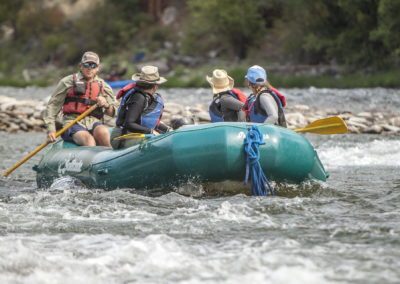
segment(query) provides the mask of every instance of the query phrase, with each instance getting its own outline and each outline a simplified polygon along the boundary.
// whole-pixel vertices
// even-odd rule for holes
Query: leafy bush
[[[260,1],[252,0],[243,1],[241,0],[210,0],[206,1],[200,0],[189,0],[188,5],[191,15],[186,38],[186,51],[195,50],[206,52],[214,49],[223,48],[240,59],[246,58],[249,47],[257,43],[259,38],[261,38],[265,32],[265,25],[258,7],[260,7]]]

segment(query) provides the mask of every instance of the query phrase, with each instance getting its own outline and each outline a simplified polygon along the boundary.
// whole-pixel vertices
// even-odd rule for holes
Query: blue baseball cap
[[[267,75],[265,69],[260,66],[256,65],[254,65],[248,69],[247,74],[245,77],[248,81],[254,84],[261,85],[267,82]]]

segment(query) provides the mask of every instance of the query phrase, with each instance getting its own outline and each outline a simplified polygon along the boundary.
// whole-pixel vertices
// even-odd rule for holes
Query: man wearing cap
[[[229,122],[246,121],[245,113],[241,110],[246,100],[246,96],[238,89],[233,88],[234,84],[234,80],[229,76],[225,70],[219,69],[214,69],[212,77],[206,76],[206,80],[208,81],[212,88],[213,94],[213,100],[209,107],[209,111],[210,117],[212,122],[223,122],[221,121]]]
[[[257,65],[254,65],[248,69],[247,74],[245,77],[247,80],[247,84],[252,93],[248,98],[244,107],[246,112],[247,122],[266,123],[287,127],[287,125],[283,109],[286,104],[286,100],[284,96],[269,84],[267,80],[267,75],[265,69]]]
[[[99,107],[87,116],[76,123],[61,135],[64,141],[72,142],[82,146],[106,146],[111,147],[109,129],[102,123],[104,115],[114,116],[117,104],[113,94],[112,88],[102,79],[97,76],[99,69],[100,60],[98,55],[94,52],[88,51],[83,54],[80,64],[80,72],[67,76],[60,80],[48,103],[44,117],[44,121],[47,129],[47,140],[51,142],[55,141],[56,128],[55,123],[58,114],[61,112],[63,116],[63,126],[67,125],[92,106],[97,103]]]
[[[164,102],[160,94],[156,93],[158,86],[168,81],[159,75],[157,66],[143,66],[140,73],[133,74],[132,78],[135,82],[120,90],[117,96],[121,100],[116,121],[116,126],[113,130],[111,136],[111,144],[114,149],[128,147],[139,143],[142,139],[131,139],[117,140],[116,137],[130,133],[141,133],[145,134],[160,133],[165,133],[171,129],[161,122],[162,113],[164,108]]]

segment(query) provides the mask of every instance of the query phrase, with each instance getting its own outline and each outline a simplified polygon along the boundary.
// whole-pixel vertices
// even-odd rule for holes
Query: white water
[[[262,198],[239,195],[225,197],[196,199],[175,193],[154,197],[138,195],[133,191],[125,189],[108,192],[84,189],[70,179],[61,179],[48,190],[36,190],[35,175],[31,168],[41,158],[39,154],[23,165],[8,179],[0,179],[0,283],[239,283],[398,283],[400,256],[400,181],[399,177],[400,159],[400,136],[340,135],[323,136],[307,135],[315,146],[321,160],[331,175],[327,182],[306,193],[300,188],[293,188],[293,195]],[[307,104],[313,107],[359,110],[381,110],[398,111],[400,100],[399,90],[372,89],[340,90],[311,88],[286,90],[291,104]],[[44,133],[20,133],[0,136],[0,171],[4,171],[43,142]],[[169,101],[186,104],[207,103],[209,99],[209,89],[173,89],[164,91]],[[24,98],[45,98],[53,88],[30,88],[24,89],[0,88],[0,94]],[[176,189],[179,193],[202,190],[193,185]]]
[[[376,139],[369,141],[365,141],[341,143],[329,143],[329,145],[322,145],[318,150],[319,157],[325,166],[334,168],[346,166],[387,166],[400,167],[400,136],[399,139],[393,140],[386,140]]]
[[[0,282],[5,283],[12,282],[37,283],[163,283],[169,282],[192,283],[214,283],[223,281],[225,283],[328,283],[324,278],[328,271],[322,273],[319,269],[317,264],[304,257],[291,255],[290,251],[302,250],[300,244],[294,241],[284,240],[257,242],[250,240],[246,242],[230,241],[223,244],[210,244],[206,247],[198,244],[192,244],[188,241],[175,239],[163,234],[149,235],[143,238],[135,238],[105,234],[91,236],[75,234],[51,236],[44,235],[30,236],[21,235],[1,238],[2,245],[0,251],[3,256],[0,262],[3,271],[0,276]],[[286,252],[273,250],[277,246],[284,248]],[[18,272],[17,278],[13,272]]]

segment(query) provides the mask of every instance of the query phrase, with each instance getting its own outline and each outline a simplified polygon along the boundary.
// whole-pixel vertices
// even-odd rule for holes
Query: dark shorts
[[[62,134],[61,136],[64,141],[74,143],[72,136],[74,134],[78,132],[79,131],[86,131],[93,135],[94,129],[98,126],[104,124],[101,122],[96,122],[93,126],[93,128],[89,130],[86,128],[76,123]]]

